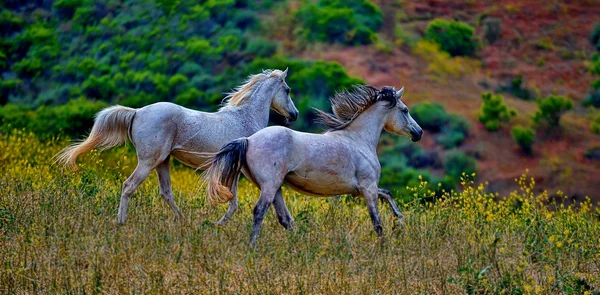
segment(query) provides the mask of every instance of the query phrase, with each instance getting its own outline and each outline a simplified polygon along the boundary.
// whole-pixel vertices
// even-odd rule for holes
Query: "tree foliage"
[[[545,122],[552,127],[560,125],[560,119],[563,114],[569,110],[573,109],[573,101],[567,98],[560,96],[555,96],[551,95],[543,99],[537,99],[538,110],[535,114],[533,118],[534,122],[538,124]]]
[[[511,134],[516,143],[517,143],[524,153],[531,155],[533,151],[532,148],[533,140],[534,142],[535,132],[530,128],[528,128],[518,125],[511,129]]]
[[[474,35],[474,28],[467,24],[459,21],[447,20],[438,18],[430,22],[427,27],[425,34],[426,38],[440,45],[442,50],[446,51],[453,56],[470,56],[474,54],[479,47],[479,42]]]
[[[349,1],[333,0],[321,0],[317,2],[304,2],[300,8],[296,12],[295,17],[302,25],[296,32],[303,38],[309,41],[336,42],[348,44],[368,44],[373,42],[377,37],[375,33],[379,29],[383,22],[383,17],[381,12],[377,6],[368,0],[353,0]]]
[[[499,129],[503,123],[507,122],[512,117],[516,116],[516,110],[508,108],[508,107],[504,102],[502,95],[494,95],[491,93],[484,93],[481,95],[483,102],[479,115],[479,121],[484,124],[485,128],[489,131],[494,131]]]

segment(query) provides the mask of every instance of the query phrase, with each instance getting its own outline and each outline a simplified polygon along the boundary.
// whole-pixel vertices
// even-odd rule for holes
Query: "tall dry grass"
[[[460,193],[452,193],[434,203],[424,203],[419,201],[430,194],[423,186],[412,188],[414,201],[402,205],[405,216],[405,227],[392,229],[394,219],[387,207],[381,205],[386,239],[381,241],[374,235],[367,211],[361,200],[344,197],[318,199],[306,197],[286,189],[284,196],[296,221],[296,232],[287,232],[278,224],[274,212],[266,218],[257,249],[252,249],[248,243],[252,217],[251,212],[259,191],[244,181],[240,189],[240,210],[226,227],[215,227],[211,224],[225,211],[225,207],[210,207],[199,189],[199,176],[190,169],[175,165],[172,175],[176,200],[188,219],[184,225],[174,220],[174,215],[159,196],[156,176],[152,176],[140,187],[130,203],[129,219],[125,226],[118,226],[115,222],[121,184],[136,165],[131,149],[119,148],[86,156],[78,174],[51,165],[53,155],[66,145],[65,141],[40,142],[32,135],[17,131],[9,135],[0,135],[0,285],[0,294],[30,294],[37,293],[68,294],[92,293],[121,294],[167,294],[187,293],[210,294],[567,294],[598,294],[600,290],[600,212],[587,202],[570,206],[555,205],[555,210],[543,205],[548,202],[546,194],[536,194],[533,182],[525,176],[517,180],[522,189],[500,201],[483,187],[466,180]]]

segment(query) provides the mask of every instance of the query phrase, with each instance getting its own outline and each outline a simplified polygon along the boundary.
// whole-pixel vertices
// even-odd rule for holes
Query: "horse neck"
[[[384,125],[386,117],[386,107],[380,103],[377,103],[370,107],[353,120],[353,122],[347,127],[344,130],[347,136],[351,137],[358,142],[363,142],[373,150],[376,150]]]
[[[235,112],[245,121],[249,123],[249,126],[255,127],[259,129],[265,128],[268,125],[270,108],[272,95],[272,90],[265,81],[255,86],[255,88],[250,96],[246,101],[231,110]]]

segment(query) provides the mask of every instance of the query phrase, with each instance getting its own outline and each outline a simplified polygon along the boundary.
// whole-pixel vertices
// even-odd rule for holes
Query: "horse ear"
[[[288,69],[288,68],[286,66],[285,72],[284,70],[282,74],[282,78],[284,81],[287,75]]]
[[[395,96],[397,99],[401,99],[403,95],[404,91],[404,85],[400,90],[396,91]]]

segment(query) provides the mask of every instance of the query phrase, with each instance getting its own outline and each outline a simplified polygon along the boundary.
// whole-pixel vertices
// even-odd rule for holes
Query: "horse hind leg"
[[[227,212],[214,224],[217,225],[222,226],[226,224],[231,218],[231,217],[237,209],[238,207],[238,199],[237,192],[239,180],[239,175],[238,178],[234,181],[233,186],[231,189],[232,195],[233,193],[233,197],[234,198],[229,201],[229,206]]]
[[[127,213],[129,200],[131,196],[135,191],[140,184],[147,178],[153,167],[140,162],[134,171],[129,177],[123,184],[117,218],[118,224],[124,225],[127,217]]]
[[[122,225],[125,223],[127,216],[128,203],[131,196],[142,182],[149,176],[150,172],[156,168],[160,164],[169,156],[169,150],[167,146],[164,146],[157,150],[155,149],[147,149],[139,143],[137,150],[138,154],[138,165],[132,174],[123,184],[119,208],[117,218],[118,223]]]
[[[170,156],[166,156],[168,157],[156,167],[156,171],[158,178],[160,195],[173,211],[178,219],[184,221],[184,216],[181,211],[176,204],[174,200],[174,196],[172,191],[172,187],[170,173]]]
[[[254,216],[253,222],[253,226],[250,237],[250,244],[254,247],[256,247],[258,236],[260,232],[262,222],[267,211],[270,206],[274,200],[278,189],[280,189],[281,182],[278,186],[265,186],[261,187],[261,194],[259,199],[253,210]]]
[[[275,196],[273,204],[274,208],[276,212],[279,223],[287,230],[293,230],[295,226],[294,225],[293,219],[286,205],[282,195],[282,190],[280,187]]]

